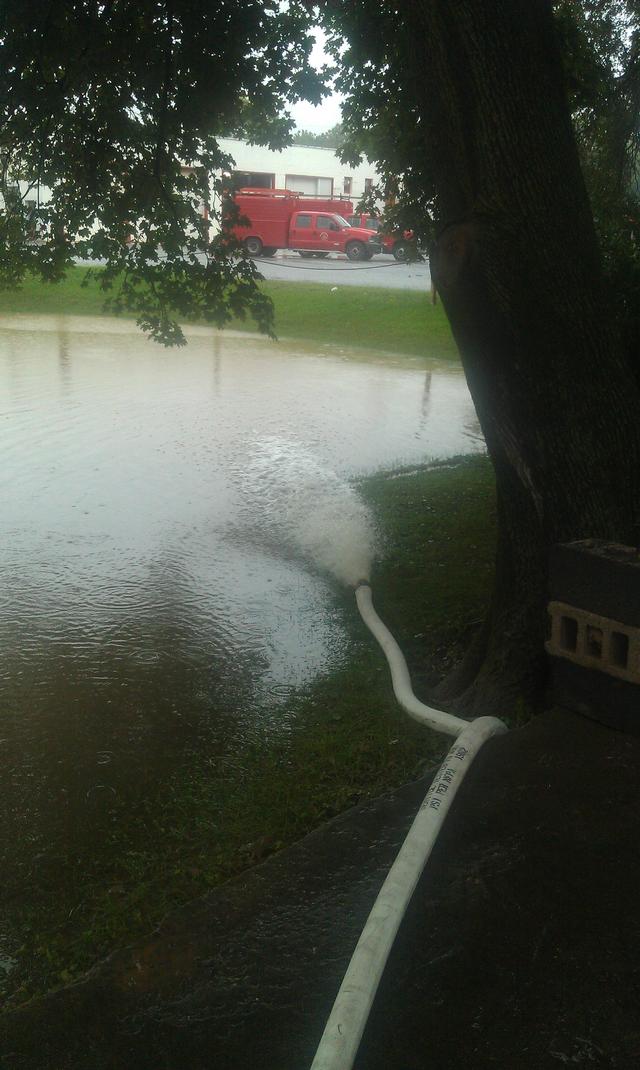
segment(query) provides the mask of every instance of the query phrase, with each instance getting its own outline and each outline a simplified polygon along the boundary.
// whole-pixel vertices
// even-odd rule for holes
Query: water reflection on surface
[[[18,316],[0,332],[0,379],[4,465],[0,474],[2,559],[1,641],[12,667],[2,680],[13,689],[24,675],[38,691],[47,689],[51,662],[42,652],[60,648],[60,667],[98,657],[90,675],[97,690],[131,657],[140,668],[127,681],[171,671],[165,654],[205,664],[241,656],[274,682],[296,682],[326,660],[332,641],[321,628],[324,584],[307,570],[255,540],[278,515],[277,485],[247,501],[246,484],[264,477],[265,443],[282,442],[309,455],[341,478],[482,446],[460,370],[449,365],[424,368],[424,362],[336,358],[300,344],[288,345],[192,329],[187,350],[163,351],[140,336],[131,325],[103,320],[34,321]],[[287,452],[271,449],[274,468],[287,464]]]
[[[143,788],[171,767],[186,740],[204,731],[214,752],[217,739],[250,739],[256,718],[269,719],[278,730],[278,690],[300,683],[345,654],[346,637],[336,623],[330,584],[282,543],[283,521],[292,499],[292,478],[278,480],[293,456],[312,458],[316,468],[344,479],[391,467],[483,448],[473,410],[459,367],[391,356],[365,360],[361,354],[191,329],[187,349],[167,352],[146,340],[133,325],[107,320],[6,317],[0,322],[0,433],[2,440],[0,539],[0,737],[11,796],[11,834],[30,835],[35,811],[73,814],[98,810],[113,796]]]

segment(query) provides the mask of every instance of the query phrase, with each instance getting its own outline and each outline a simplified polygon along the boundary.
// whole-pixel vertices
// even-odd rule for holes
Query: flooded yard
[[[210,751],[250,748],[257,725],[274,733],[286,730],[279,715],[281,696],[349,655],[349,640],[335,616],[332,578],[323,571],[317,531],[330,545],[349,508],[358,506],[348,481],[377,471],[484,448],[463,376],[456,364],[322,348],[190,328],[186,349],[165,351],[146,340],[133,325],[111,320],[15,317],[0,322],[0,432],[3,462],[0,474],[0,753],[2,761],[2,858],[6,899],[18,896],[109,836],[116,804],[139,799],[178,765],[185,747],[200,739]]]

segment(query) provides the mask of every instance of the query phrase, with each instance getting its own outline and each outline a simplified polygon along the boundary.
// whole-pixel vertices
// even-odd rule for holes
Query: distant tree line
[[[337,149],[342,145],[344,138],[342,123],[337,123],[327,131],[320,133],[314,133],[304,129],[300,130],[296,130],[293,136],[293,144],[312,147],[323,147],[333,149]]]

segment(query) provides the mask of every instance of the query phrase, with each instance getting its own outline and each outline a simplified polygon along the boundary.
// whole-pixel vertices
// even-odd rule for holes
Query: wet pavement
[[[462,1070],[555,1070],[560,1065],[631,1069],[640,1065],[640,918],[636,902],[640,873],[639,740],[557,710],[487,744],[462,787],[407,914],[381,984],[356,1062],[356,1070],[426,1070],[443,1065]],[[386,870],[429,784],[427,779],[341,816],[291,848],[170,916],[154,936],[112,956],[80,982],[5,1016],[0,1047],[7,1070],[234,1070],[302,1070],[309,1066],[350,953]]]
[[[256,263],[262,275],[269,280],[324,283],[333,286],[364,286],[421,291],[428,293],[431,287],[431,278],[428,260],[406,263],[398,262],[388,255],[380,254],[365,263],[353,263],[341,254],[331,254],[327,259],[317,260],[302,258],[297,254],[282,251],[272,258],[259,258]]]
[[[344,254],[331,254],[325,259],[301,258],[298,253],[281,250],[272,258],[258,257],[255,262],[261,274],[267,279],[294,282],[317,282],[332,285],[365,286],[395,289],[415,290],[429,293],[431,286],[429,261],[425,260],[409,263],[397,262],[392,256],[385,254],[376,255],[370,261],[363,263],[349,261]],[[97,267],[104,266],[104,260],[77,260],[80,265]]]

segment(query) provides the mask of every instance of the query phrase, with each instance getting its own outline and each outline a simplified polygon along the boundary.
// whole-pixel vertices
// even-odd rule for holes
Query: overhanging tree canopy
[[[15,4],[0,4],[0,187],[5,207],[0,216],[0,285],[16,285],[28,270],[55,282],[76,256],[107,259],[101,282],[113,291],[113,307],[137,311],[141,325],[159,341],[183,341],[175,315],[196,314],[221,326],[234,314],[251,313],[263,330],[270,327],[271,305],[254,285],[255,268],[211,236],[202,216],[202,202],[209,199],[209,176],[230,166],[230,160],[220,149],[215,136],[241,127],[245,137],[279,148],[291,137],[293,122],[282,115],[287,105],[302,96],[319,101],[322,80],[309,65],[311,16],[305,4],[292,0],[285,5],[259,0],[114,0],[60,0],[47,5],[30,0]],[[52,199],[39,207],[38,219],[27,218],[14,183],[22,177],[36,190],[39,183],[52,189]],[[219,213],[220,181],[216,181],[212,211]]]

